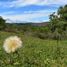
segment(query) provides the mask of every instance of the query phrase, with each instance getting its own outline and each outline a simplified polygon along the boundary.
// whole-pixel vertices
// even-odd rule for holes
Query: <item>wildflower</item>
[[[15,52],[18,48],[22,47],[22,43],[21,39],[17,36],[10,36],[12,37],[9,37],[4,41],[4,45],[3,46],[4,50],[8,53]]]

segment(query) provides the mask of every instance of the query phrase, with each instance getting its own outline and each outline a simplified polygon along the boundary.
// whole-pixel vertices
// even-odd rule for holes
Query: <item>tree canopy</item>
[[[67,5],[66,5],[62,7],[59,7],[58,11],[55,13],[55,12],[51,14],[49,18],[50,20],[50,22],[49,27],[52,33],[55,33],[55,35],[58,34],[58,36],[62,34],[65,34],[63,33],[67,31]]]
[[[5,23],[6,19],[5,21],[0,15],[0,30],[4,29],[5,27]]]

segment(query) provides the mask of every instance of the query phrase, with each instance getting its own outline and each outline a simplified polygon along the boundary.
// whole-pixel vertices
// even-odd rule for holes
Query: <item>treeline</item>
[[[58,7],[60,8],[58,10],[56,14],[55,12],[50,15],[49,17],[50,21],[49,22],[45,22],[49,24],[45,25],[42,26],[42,24],[40,25],[30,23],[24,24],[20,23],[18,24],[14,24],[10,23],[12,24],[8,23],[4,23],[7,21],[5,20],[1,17],[0,18],[0,30],[3,31],[12,32],[19,33],[20,32],[24,34],[25,35],[29,35],[40,38],[41,39],[58,39],[56,40],[61,39],[59,40],[63,39],[67,39],[67,5],[66,5],[62,7]]]

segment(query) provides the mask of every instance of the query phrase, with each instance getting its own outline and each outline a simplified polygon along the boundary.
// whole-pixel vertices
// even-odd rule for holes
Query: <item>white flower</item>
[[[17,36],[12,36],[8,37],[5,41],[3,46],[4,50],[8,53],[15,52],[18,48],[22,47],[22,43],[21,39]]]

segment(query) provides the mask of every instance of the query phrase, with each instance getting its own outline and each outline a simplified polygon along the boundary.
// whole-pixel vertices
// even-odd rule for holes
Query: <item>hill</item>
[[[36,23],[28,22],[26,23],[7,23],[5,24],[16,25],[26,25],[37,26],[46,26],[50,23],[48,22]]]

